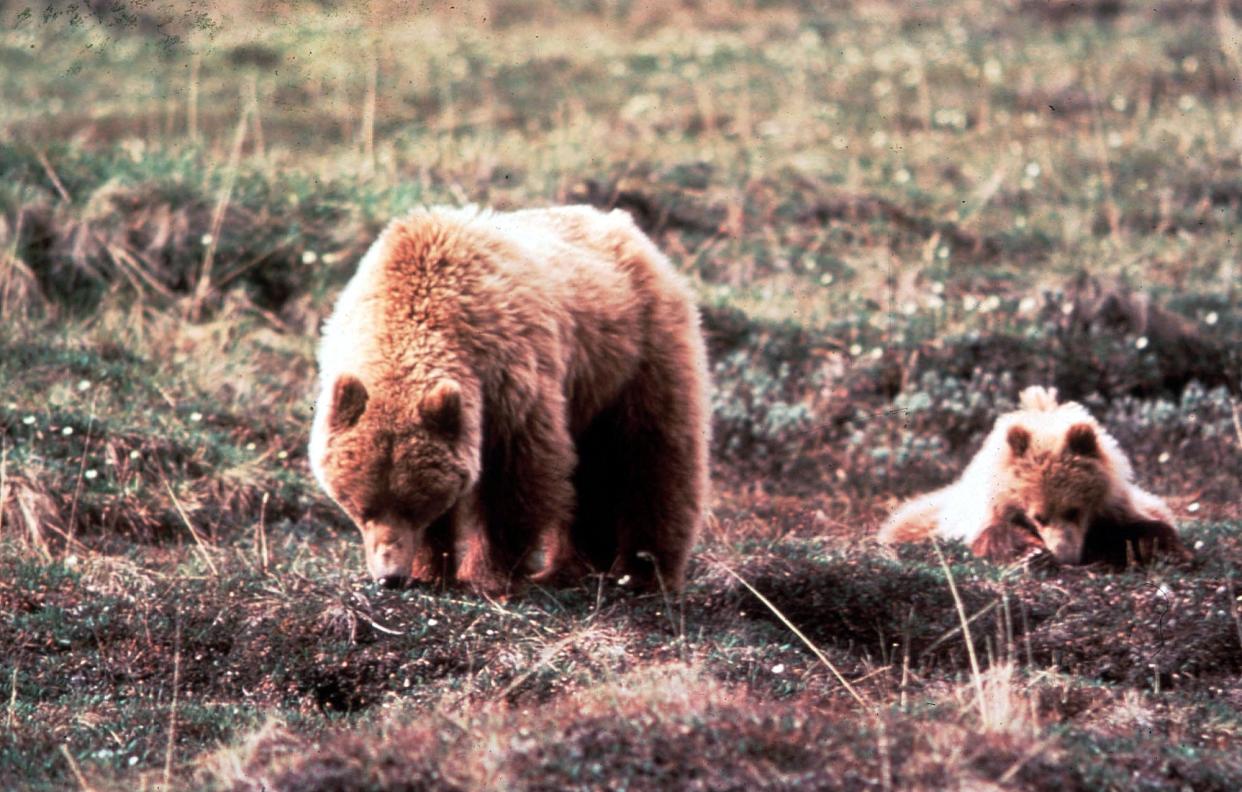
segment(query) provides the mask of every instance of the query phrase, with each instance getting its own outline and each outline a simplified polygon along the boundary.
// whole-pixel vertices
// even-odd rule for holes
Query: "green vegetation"
[[[321,4],[278,19],[231,0],[171,6],[137,3],[0,6],[0,545],[0,780],[24,788],[406,789],[801,788],[1237,789],[1242,786],[1242,510],[1242,326],[1237,229],[1242,226],[1242,7],[1206,2],[677,3],[494,0],[406,13],[398,3]],[[699,288],[715,375],[715,513],[693,559],[684,596],[638,596],[609,579],[493,600],[465,591],[381,591],[365,581],[355,529],[316,488],[305,463],[318,326],[361,253],[388,219],[416,205],[473,203],[504,208],[578,201],[627,208]],[[1022,387],[1038,382],[1085,402],[1132,455],[1142,483],[1171,497],[1196,561],[1124,573],[1003,569],[944,547],[969,625],[969,645],[934,547],[879,548],[867,540],[898,499],[950,480]],[[758,590],[806,641],[746,588]]]

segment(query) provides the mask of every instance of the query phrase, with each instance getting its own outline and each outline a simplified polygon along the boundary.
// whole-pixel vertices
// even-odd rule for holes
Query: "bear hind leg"
[[[707,487],[707,427],[701,398],[703,385],[694,379],[698,371],[687,365],[678,372],[643,370],[614,406],[598,418],[579,443],[580,462],[575,478],[579,506],[571,537],[578,554],[598,568],[631,577],[639,587],[679,589],[683,582],[684,570],[701,521]]]

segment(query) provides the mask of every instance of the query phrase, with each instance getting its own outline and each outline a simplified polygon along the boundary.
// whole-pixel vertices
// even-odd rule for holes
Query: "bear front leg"
[[[559,537],[567,534],[575,500],[571,480],[575,459],[573,446],[562,411],[552,404],[537,406],[520,428],[502,434],[498,431],[486,440],[479,495],[483,520],[488,571],[503,588],[530,575],[535,555],[548,536]]]
[[[1025,559],[1038,560],[1041,564],[1054,563],[1048,550],[1033,524],[1021,509],[1014,507],[1009,507],[1000,518],[987,527],[971,544],[971,551],[976,557],[985,558],[996,562],[1007,563]]]
[[[410,574],[412,580],[442,588],[453,581],[456,559],[452,541],[453,530],[451,514],[446,514],[434,521],[424,529],[413,559]]]
[[[1181,541],[1177,531],[1170,524],[1160,520],[1153,520],[1137,514],[1113,514],[1105,513],[1098,516],[1088,528],[1083,553],[1083,564],[1103,563],[1121,571],[1131,564],[1144,565],[1153,563],[1157,556],[1165,556],[1182,562],[1194,557]]]

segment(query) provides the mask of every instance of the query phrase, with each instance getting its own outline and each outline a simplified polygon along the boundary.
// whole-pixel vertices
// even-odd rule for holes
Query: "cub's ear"
[[[462,404],[461,389],[458,383],[451,379],[446,378],[438,381],[425,393],[419,405],[419,410],[424,422],[442,431],[453,434],[459,430],[461,423]]]
[[[1098,458],[1100,453],[1096,432],[1092,425],[1085,423],[1078,423],[1069,428],[1066,439],[1066,448],[1069,453],[1085,457]]]
[[[1024,427],[1016,425],[1009,429],[1007,436],[1007,442],[1012,452],[1015,457],[1021,457],[1028,451],[1031,441],[1031,433]]]
[[[334,384],[329,421],[330,428],[334,430],[342,430],[354,427],[365,411],[368,400],[368,393],[363,383],[354,376],[346,374],[339,377]]]

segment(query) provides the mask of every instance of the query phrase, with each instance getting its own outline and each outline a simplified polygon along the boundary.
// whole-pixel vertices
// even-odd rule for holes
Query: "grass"
[[[395,4],[324,6],[281,20],[223,0],[165,9],[122,3],[96,13],[72,4],[0,10],[0,709],[0,776],[23,788],[377,789],[820,788],[1233,789],[1242,784],[1242,621],[1239,617],[1242,335],[1235,228],[1242,219],[1238,10],[1219,3],[861,3],[844,9],[799,2],[660,4],[495,1],[403,14]],[[693,281],[701,298],[714,375],[714,515],[695,552],[684,596],[638,595],[607,579],[495,601],[458,591],[383,591],[366,582],[356,532],[314,485],[305,462],[318,326],[361,253],[389,218],[423,202],[522,207],[570,201],[627,208]],[[881,549],[867,540],[898,499],[952,479],[996,417],[1032,382],[1084,401],[1132,455],[1141,482],[1173,503],[1196,561],[1119,574],[1008,569],[974,560],[961,547]]]

